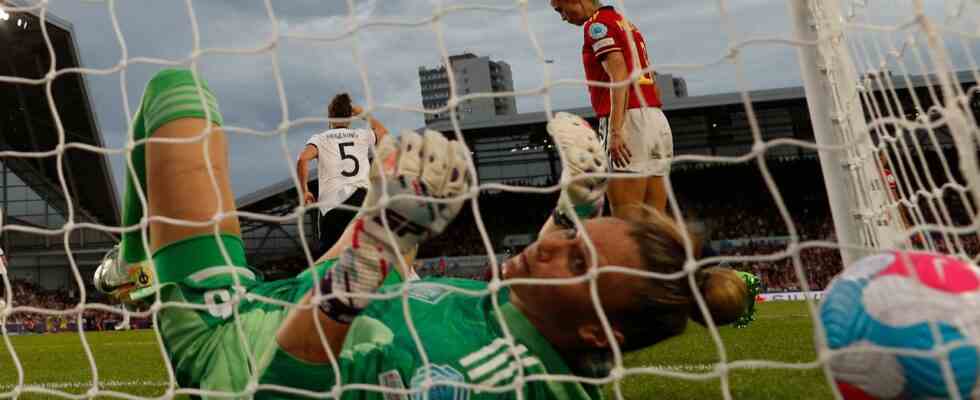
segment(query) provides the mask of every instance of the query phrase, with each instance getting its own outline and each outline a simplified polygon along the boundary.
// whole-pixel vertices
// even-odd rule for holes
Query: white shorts
[[[611,170],[618,172],[630,172],[642,174],[648,176],[664,176],[669,173],[673,156],[673,148],[672,131],[665,115],[660,108],[639,108],[627,110],[624,123],[624,133],[626,137],[626,144],[632,156],[628,165],[624,167],[614,167],[610,158],[609,163]],[[609,130],[608,117],[602,117],[600,121],[599,133],[600,137],[606,147],[607,155],[609,154],[608,143],[608,136]]]

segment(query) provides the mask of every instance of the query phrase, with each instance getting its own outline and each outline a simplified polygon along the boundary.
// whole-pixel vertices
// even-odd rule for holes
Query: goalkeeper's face
[[[503,264],[502,277],[506,279],[531,279],[552,280],[582,277],[600,266],[614,266],[632,269],[642,269],[642,260],[637,243],[630,235],[630,225],[623,220],[612,218],[600,218],[584,221],[584,231],[566,230],[553,232],[542,237],[519,254]],[[512,287],[513,302],[532,319],[550,325],[561,325],[574,331],[585,325],[596,326],[598,319],[588,279],[580,283],[566,284],[519,284]],[[598,294],[603,308],[607,314],[615,314],[631,305],[641,294],[643,280],[634,275],[604,271],[598,278]],[[585,235],[591,239],[596,251],[594,260],[590,255]]]

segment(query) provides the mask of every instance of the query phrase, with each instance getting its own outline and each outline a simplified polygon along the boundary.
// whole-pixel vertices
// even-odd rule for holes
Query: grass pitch
[[[719,330],[729,362],[739,363],[729,374],[728,386],[734,399],[829,399],[833,396],[822,368],[742,368],[746,361],[772,361],[791,364],[815,364],[816,354],[813,336],[813,324],[805,302],[774,302],[760,304],[758,308],[757,320],[745,329],[723,328]],[[708,330],[690,322],[686,333],[643,351],[624,356],[624,365],[629,368],[657,367],[667,371],[706,375],[713,372],[720,354]],[[622,381],[621,391],[625,399],[722,399],[721,379],[687,380],[647,374],[630,376]],[[614,398],[613,385],[609,385],[606,398]]]
[[[619,384],[621,392],[625,399],[721,399],[721,382],[717,377],[697,380],[678,379],[649,373],[711,374],[720,358],[716,346],[706,329],[692,323],[685,334],[647,350],[626,355],[625,362],[631,374]],[[810,363],[817,359],[813,344],[812,325],[805,303],[796,302],[761,303],[757,320],[747,329],[722,328],[720,332],[729,361],[765,360],[796,364]],[[155,334],[147,331],[86,333],[98,371],[100,389],[146,397],[158,397],[165,394],[170,384]],[[22,392],[20,399],[55,398],[54,393],[88,394],[92,387],[93,373],[78,334],[64,333],[10,338],[24,371],[24,383],[38,386]],[[821,399],[833,398],[822,369],[767,368],[737,368],[730,372],[729,388],[735,399]],[[17,384],[18,376],[11,354],[4,343],[0,343],[0,397],[8,397]],[[606,389],[607,398],[615,398],[614,384]]]

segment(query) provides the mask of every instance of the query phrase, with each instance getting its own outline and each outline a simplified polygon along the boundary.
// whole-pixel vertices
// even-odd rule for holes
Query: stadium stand
[[[748,255],[770,254],[786,248],[788,231],[755,160],[746,163],[726,164],[676,163],[670,177],[684,219],[702,224],[713,249],[722,255],[733,254]],[[472,150],[481,181],[520,186],[551,187],[560,173],[560,161],[544,129],[545,113],[527,113],[487,122],[464,123],[461,128]],[[753,143],[739,93],[679,98],[664,106],[675,133],[676,154],[736,155],[750,151]],[[813,151],[787,147],[773,147],[765,155],[766,165],[794,222],[800,240],[835,239],[820,164]],[[533,194],[483,190],[478,200],[478,210],[497,258],[519,251],[527,240],[510,240],[535,234],[554,205],[558,194]],[[417,268],[422,273],[474,278],[487,278],[488,251],[479,234],[472,203],[465,204],[462,213],[444,233],[419,249]],[[286,277],[307,267],[296,223],[275,224],[246,220],[242,222],[250,260],[255,260],[268,278]],[[751,91],[764,140],[783,138],[812,140],[812,132],[802,88]],[[930,171],[938,186],[950,181],[941,165],[958,165],[949,133],[942,128],[934,131],[946,162],[941,162],[940,154],[927,150],[920,154],[892,154],[892,163],[900,163],[906,171],[899,174],[913,180],[901,184],[905,191],[930,190],[922,171]],[[283,216],[295,210],[297,197],[292,180],[285,180],[238,199],[239,210]],[[808,249],[801,254],[813,288],[821,288],[842,267],[836,250]],[[796,289],[789,259],[778,262],[741,264],[738,268],[761,271],[770,291]],[[969,225],[967,207],[953,190],[947,190],[942,199],[952,214],[950,225]],[[912,209],[922,224],[937,221],[936,205],[920,195]],[[921,77],[910,78],[920,100],[928,95],[927,81]],[[312,243],[316,227],[310,214],[303,221],[308,243]],[[977,254],[976,238],[963,237],[963,246],[969,255]],[[905,105],[912,100],[904,83],[898,88],[898,100]],[[965,86],[974,86],[972,75],[965,70],[956,76]],[[925,130],[906,135],[923,143],[931,140]],[[427,127],[453,135],[450,125],[436,123]],[[592,118],[589,109],[568,110]],[[506,214],[514,217],[505,222],[493,216]],[[952,180],[963,182],[957,171],[952,171]],[[915,180],[910,170],[919,171]],[[315,257],[319,249],[309,249]]]
[[[711,245],[721,255],[766,255],[785,250],[788,237],[786,225],[776,210],[776,203],[769,192],[755,163],[731,165],[692,165],[673,171],[671,178],[684,218],[689,221],[703,223]],[[815,158],[796,158],[767,159],[767,165],[794,222],[801,240],[834,240],[833,226],[823,186],[815,183],[822,182],[819,164]],[[501,242],[509,235],[535,233],[554,205],[557,194],[545,195],[500,192],[482,194],[479,201],[481,214],[496,253],[514,253],[521,250],[520,246],[510,247]],[[487,254],[474,221],[469,202],[460,217],[439,237],[426,244],[419,252],[419,258],[429,260],[422,263],[421,274],[449,275],[468,278],[485,278],[485,272],[475,268],[459,269],[453,258]],[[822,290],[842,268],[839,252],[835,249],[809,248],[801,251],[801,258],[811,289]],[[790,258],[777,261],[744,263],[733,267],[760,274],[768,291],[800,291]],[[964,204],[953,191],[948,191],[944,199],[954,224],[960,226],[970,224]],[[975,234],[960,237],[969,256],[980,254],[980,241]],[[936,215],[926,200],[921,198],[917,207],[926,222],[936,222]],[[509,213],[519,212],[521,217],[506,222],[485,216],[501,215],[505,209]],[[929,155],[929,163],[938,163],[936,155]],[[928,170],[935,172],[942,169],[933,164]],[[947,251],[943,242],[939,242],[940,250]],[[445,258],[446,268],[439,267]]]
[[[75,307],[79,301],[79,294],[77,290],[62,287],[50,290],[28,281],[17,279],[11,280],[12,296],[17,306],[42,308],[50,310],[65,310]],[[26,312],[16,312],[7,317],[5,323],[8,334],[53,333],[77,330],[77,318],[73,316],[56,316]],[[101,310],[86,310],[82,316],[83,329],[87,331],[103,331],[112,330],[123,320],[120,314]],[[149,318],[132,318],[131,323],[132,328],[143,329],[152,326]],[[107,304],[112,304],[111,300],[103,297],[89,295],[89,301],[96,301]],[[4,296],[4,289],[0,284],[0,297]]]
[[[120,211],[116,188],[108,160],[104,155],[70,146],[60,158],[55,155],[40,157],[0,157],[0,207],[5,225],[41,229],[59,229],[65,225],[69,207],[73,210],[75,223],[91,223],[118,227]],[[75,307],[79,300],[80,291],[69,266],[68,247],[86,285],[90,284],[92,272],[116,240],[113,234],[97,229],[75,229],[67,238],[61,233],[46,235],[6,229],[0,237],[0,248],[4,249],[8,263],[6,270],[13,291],[11,306],[63,310]],[[50,108],[46,91],[51,91],[67,145],[105,146],[91,106],[85,79],[81,74],[65,74],[52,81],[49,89],[42,85],[6,85],[4,95],[0,97],[0,152],[9,151],[32,153],[50,152],[58,146],[57,124]],[[40,79],[48,72],[49,50],[53,52],[59,70],[79,67],[83,64],[79,58],[72,25],[52,14],[47,14],[45,26],[50,46],[42,35],[40,19],[35,13],[20,13],[28,32],[12,41],[8,35],[0,39],[0,54],[4,54],[4,62],[0,63],[0,75]],[[76,329],[76,318],[17,312],[6,318],[7,333],[46,332]],[[119,314],[89,310],[82,316],[86,329],[111,329]],[[89,285],[87,302],[105,301]],[[0,283],[0,297],[6,289]],[[63,174],[66,195],[59,172]]]

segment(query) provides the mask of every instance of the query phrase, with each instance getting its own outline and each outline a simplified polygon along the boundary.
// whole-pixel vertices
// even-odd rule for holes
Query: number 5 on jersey
[[[346,142],[339,142],[338,147],[339,152],[342,161],[347,160],[353,161],[353,168],[349,171],[345,169],[341,171],[341,175],[345,177],[354,177],[358,175],[360,168],[359,160],[353,155],[347,154],[346,148],[354,146],[354,143],[350,141]]]

